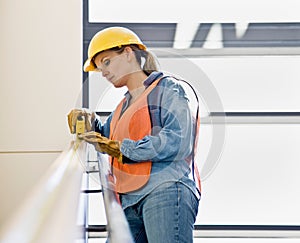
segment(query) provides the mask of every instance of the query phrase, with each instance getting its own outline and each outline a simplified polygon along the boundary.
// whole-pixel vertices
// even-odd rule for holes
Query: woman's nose
[[[107,77],[107,76],[109,73],[107,70],[103,69],[102,71],[102,75],[103,77]]]

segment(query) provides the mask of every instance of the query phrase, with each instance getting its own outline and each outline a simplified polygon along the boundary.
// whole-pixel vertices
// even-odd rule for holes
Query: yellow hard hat
[[[110,27],[97,32],[91,40],[88,49],[88,58],[85,62],[84,67],[84,71],[87,72],[92,71],[96,71],[96,68],[92,60],[95,55],[100,52],[110,49],[114,47],[120,47],[124,45],[135,44],[142,50],[146,50],[146,46],[142,42],[138,36],[132,31],[126,28],[122,27]]]

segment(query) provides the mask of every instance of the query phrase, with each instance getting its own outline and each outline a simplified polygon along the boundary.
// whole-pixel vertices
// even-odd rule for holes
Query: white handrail
[[[54,162],[46,173],[24,201],[20,202],[20,207],[5,225],[1,228],[0,235],[0,243],[14,243],[18,242],[27,243],[61,243],[74,242],[77,232],[76,222],[78,214],[78,207],[82,176],[84,171],[81,163],[86,160],[86,142],[72,142],[69,149],[65,150]]]
[[[100,180],[102,187],[103,196],[106,215],[107,220],[108,242],[111,243],[133,243],[134,241],[126,218],[120,203],[117,197],[115,190],[113,175],[111,173],[109,164],[108,160],[106,156],[98,153],[99,161],[99,166]]]

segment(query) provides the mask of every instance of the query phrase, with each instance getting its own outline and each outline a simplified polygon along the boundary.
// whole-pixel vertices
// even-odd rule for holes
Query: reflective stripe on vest
[[[121,116],[122,107],[125,101],[125,98],[120,102],[115,111],[110,124],[110,139],[121,141],[125,138],[128,138],[135,141],[139,140],[148,135],[151,135],[151,121],[147,98],[149,94],[157,85],[160,79],[158,79],[151,84],[141,95],[138,99],[127,108]],[[152,162],[150,161],[137,162],[132,164],[127,164],[119,163],[115,158],[109,158],[113,167],[113,173],[116,179],[116,191],[120,193],[125,193],[139,189],[147,183],[150,177]]]

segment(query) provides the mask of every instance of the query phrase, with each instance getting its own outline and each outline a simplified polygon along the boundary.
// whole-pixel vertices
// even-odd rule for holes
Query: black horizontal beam
[[[250,48],[259,47],[300,47],[300,23],[250,23],[245,34],[241,37],[237,37],[235,23],[221,23],[222,33],[223,48],[246,47]],[[99,31],[108,27],[115,26],[127,27],[135,32],[149,48],[172,48],[174,44],[174,40],[177,23],[98,23],[94,23],[84,22],[83,29],[83,43],[86,47],[93,36]],[[213,27],[214,23],[199,23],[199,26],[191,45],[191,48],[202,48],[210,31]]]
[[[202,230],[209,231],[300,231],[300,225],[195,225],[193,230],[200,231],[204,231]]]
[[[194,226],[194,230],[197,231],[300,231],[300,225],[201,225],[197,224],[195,225]],[[106,232],[106,225],[88,225],[88,227],[86,227],[86,232]]]
[[[107,232],[107,226],[105,225],[88,225],[85,229],[86,232]]]
[[[238,116],[245,117],[261,117],[265,116],[272,117],[276,117],[281,116],[279,117],[290,116],[300,116],[300,112],[261,112],[257,111],[259,112],[212,112],[211,111],[210,116],[221,116],[234,117]]]
[[[86,171],[87,174],[98,173],[99,173],[99,170],[93,170],[89,171]]]
[[[297,117],[300,116],[300,112],[262,112],[259,111],[255,112],[212,112],[211,111],[210,116],[216,117],[214,116],[220,116],[235,117],[239,116],[240,117],[261,117],[265,116],[272,117],[276,117],[281,116],[279,117],[289,116],[293,116]],[[107,111],[103,112],[96,112],[97,115],[107,117],[105,116],[109,116],[111,113],[110,111]]]
[[[100,189],[95,189],[91,190],[87,189],[88,190],[83,190],[80,192],[85,193],[100,193],[103,191]]]

